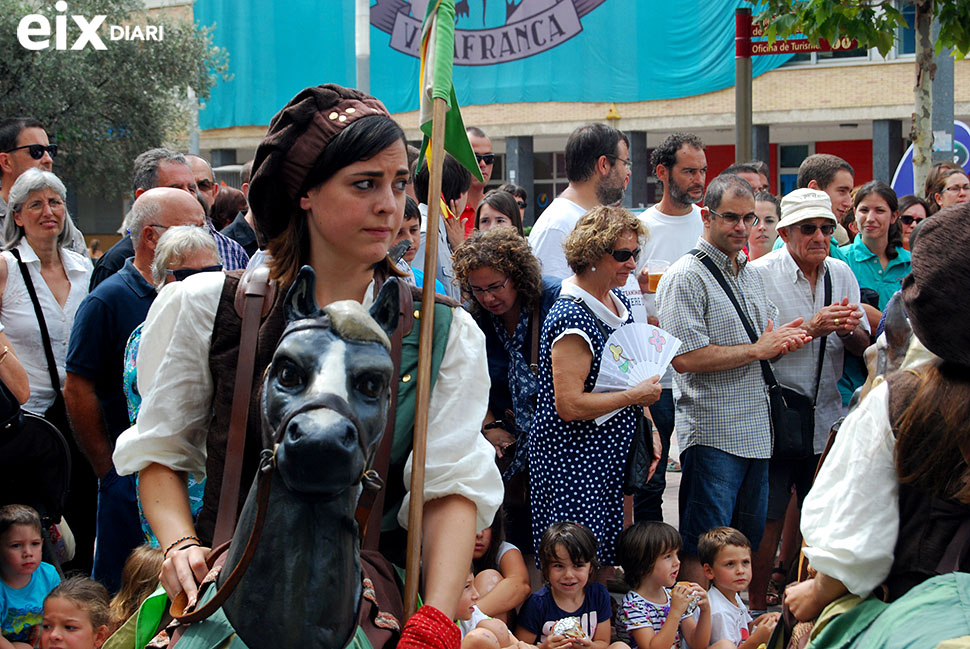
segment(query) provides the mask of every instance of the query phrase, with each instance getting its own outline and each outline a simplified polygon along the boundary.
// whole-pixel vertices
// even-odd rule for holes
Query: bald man
[[[144,321],[156,293],[151,280],[151,266],[159,239],[169,227],[180,225],[205,226],[204,210],[194,195],[180,188],[158,187],[141,192],[132,207],[130,228],[135,255],[126,260],[123,268],[98,285],[79,306],[71,333],[67,357],[64,396],[74,434],[100,481],[98,498],[97,539],[93,576],[114,592],[119,589],[122,566],[130,551],[143,542],[133,476],[117,477],[111,461],[114,439],[129,426],[127,403],[122,384],[126,343],[133,330]]]

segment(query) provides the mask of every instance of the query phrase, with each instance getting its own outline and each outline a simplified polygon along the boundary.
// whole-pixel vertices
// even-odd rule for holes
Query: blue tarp
[[[601,101],[630,102],[693,96],[734,85],[734,9],[750,5],[741,0],[457,0],[455,87],[461,105],[555,101]],[[195,17],[201,25],[215,24],[214,43],[229,50],[232,81],[218,83],[199,118],[203,129],[266,123],[302,87],[327,82],[355,85],[354,0],[293,0],[287,3],[247,0],[196,0]],[[393,113],[417,109],[419,25],[427,0],[371,0],[371,90]],[[786,62],[788,55],[755,57],[754,74],[759,75]]]

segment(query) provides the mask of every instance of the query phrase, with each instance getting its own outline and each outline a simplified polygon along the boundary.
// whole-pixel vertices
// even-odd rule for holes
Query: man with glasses
[[[204,226],[204,210],[195,196],[178,188],[160,187],[141,192],[132,207],[128,222],[135,253],[121,269],[96,287],[79,306],[68,345],[64,397],[74,434],[100,480],[98,505],[97,540],[93,576],[114,592],[119,589],[122,566],[130,551],[143,542],[133,476],[118,476],[114,471],[111,456],[115,439],[130,425],[122,381],[126,343],[133,330],[143,322],[156,295],[151,270],[158,241],[168,228],[179,225]]]
[[[473,176],[467,199],[466,206],[460,217],[464,224],[466,238],[470,235],[474,227],[476,211],[484,193],[485,189],[491,178],[494,166],[495,158],[491,141],[482,129],[475,127],[467,127],[466,132],[476,157],[483,178],[481,182]]]
[[[706,584],[697,555],[697,538],[714,526],[734,526],[744,533],[756,549],[763,534],[767,503],[768,463],[772,449],[772,432],[766,386],[759,361],[773,360],[804,345],[810,338],[802,328],[802,318],[778,326],[778,310],[768,299],[760,272],[748,266],[743,250],[752,226],[757,222],[752,186],[738,176],[728,175],[716,178],[707,189],[705,205],[701,210],[703,234],[695,245],[697,253],[689,252],[674,262],[661,279],[656,296],[660,325],[683,342],[672,364],[677,373],[674,384],[675,418],[683,468],[679,501],[681,506],[680,531],[683,538],[682,579]],[[753,342],[717,276],[724,279],[758,338]]]
[[[53,159],[57,152],[57,146],[50,144],[48,136],[42,124],[37,120],[25,117],[8,118],[0,123],[0,221],[6,216],[8,193],[17,179],[27,169],[38,167],[46,171],[52,171]]]
[[[542,274],[564,279],[572,275],[562,248],[562,243],[584,214],[597,205],[617,205],[622,200],[632,168],[628,138],[620,131],[608,125],[594,123],[578,127],[568,138],[565,150],[565,165],[569,185],[545,210],[536,222],[529,236],[529,241],[536,256],[542,264]]]
[[[828,193],[808,188],[793,191],[782,199],[778,233],[786,245],[752,262],[761,273],[768,296],[778,309],[781,322],[802,318],[802,327],[813,340],[801,349],[786,355],[773,364],[774,375],[782,386],[815,402],[813,456],[800,459],[773,458],[769,463],[769,481],[767,519],[761,547],[753,556],[753,574],[749,593],[751,610],[764,610],[766,590],[792,489],[796,492],[799,508],[811,484],[820,454],[824,448],[830,427],[842,414],[842,400],[837,384],[842,375],[845,349],[860,356],[869,343],[869,322],[859,307],[860,291],[855,275],[845,262],[828,256],[830,241],[836,222]],[[818,375],[819,351],[824,338],[825,347],[821,370]],[[825,300],[825,274],[829,277],[831,300]],[[779,564],[792,558],[780,557]],[[819,377],[816,398],[816,375]]]

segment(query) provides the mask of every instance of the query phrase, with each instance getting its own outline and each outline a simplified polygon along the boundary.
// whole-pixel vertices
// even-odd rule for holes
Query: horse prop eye
[[[291,361],[283,360],[277,372],[277,380],[281,387],[288,389],[295,389],[305,384],[305,375],[303,371]]]
[[[375,399],[379,397],[385,386],[383,378],[379,374],[371,373],[367,373],[356,378],[355,385],[355,389],[364,396],[370,399]]]

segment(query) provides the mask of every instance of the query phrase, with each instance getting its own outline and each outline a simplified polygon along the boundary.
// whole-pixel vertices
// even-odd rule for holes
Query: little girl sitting
[[[509,624],[511,615],[530,596],[529,574],[521,552],[517,547],[505,541],[504,534],[504,511],[500,507],[491,526],[483,530],[476,536],[473,557],[473,568],[475,575],[475,586],[479,594],[478,607],[485,614]]]
[[[625,596],[617,613],[617,632],[620,639],[628,642],[633,649],[668,649],[673,645],[679,645],[681,634],[691,649],[705,649],[710,639],[711,619],[706,590],[694,582],[677,582],[680,563],[677,553],[682,543],[680,535],[676,529],[662,522],[637,522],[622,532],[617,541],[617,554],[624,571],[624,579],[632,589]],[[699,614],[696,618],[686,612],[692,599],[696,601]]]
[[[575,523],[564,522],[551,525],[543,534],[537,552],[546,586],[530,596],[520,611],[515,636],[521,641],[538,644],[539,649],[567,649],[571,647],[582,647],[586,649],[619,649],[627,647],[623,642],[610,645],[611,627],[611,604],[607,589],[601,584],[590,581],[590,574],[596,563],[596,540],[589,530]],[[571,617],[578,618],[585,637],[578,638],[553,632],[557,621]]]
[[[40,645],[41,649],[52,649],[56,647],[70,647],[74,649],[100,649],[110,635],[109,624],[109,606],[108,593],[103,585],[85,577],[75,576],[66,579],[49,594],[44,602],[42,628]]]

